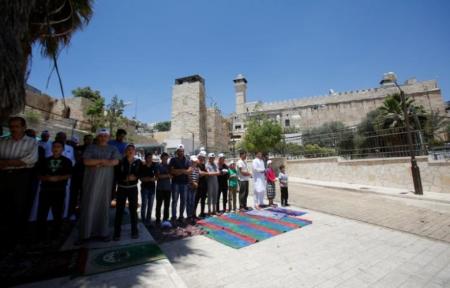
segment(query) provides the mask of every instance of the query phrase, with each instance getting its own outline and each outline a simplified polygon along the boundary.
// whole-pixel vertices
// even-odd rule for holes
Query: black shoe
[[[287,202],[285,205],[286,206],[290,206]]]
[[[131,236],[132,239],[138,239],[139,237],[139,233],[136,231],[137,232],[133,232]]]

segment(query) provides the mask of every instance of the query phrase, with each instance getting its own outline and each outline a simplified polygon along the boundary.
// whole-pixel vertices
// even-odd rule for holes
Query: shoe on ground
[[[138,232],[134,232],[133,234],[132,232],[131,238],[134,239],[138,239],[139,237],[139,233]]]

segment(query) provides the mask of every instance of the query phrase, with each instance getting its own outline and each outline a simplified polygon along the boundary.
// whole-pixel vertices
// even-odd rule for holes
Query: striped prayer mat
[[[197,225],[203,230],[207,232],[204,236],[208,237],[230,247],[238,249],[286,232],[303,227],[312,223],[312,221],[306,219],[290,216],[286,214],[280,218],[275,218],[260,216],[262,213],[229,213],[216,217],[210,217],[197,222]]]

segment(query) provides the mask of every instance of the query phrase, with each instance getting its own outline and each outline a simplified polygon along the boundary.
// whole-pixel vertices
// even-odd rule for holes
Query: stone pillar
[[[191,76],[180,78],[175,80],[175,84],[172,91],[172,119],[170,135],[170,139],[192,139],[192,132],[194,135],[194,145],[196,149],[207,144],[206,137],[206,117],[205,90],[204,79],[198,75]]]
[[[243,75],[242,74],[238,74],[234,80],[233,80],[235,88],[236,104],[236,114],[242,114],[246,112],[245,109],[246,97],[247,85],[247,81]]]

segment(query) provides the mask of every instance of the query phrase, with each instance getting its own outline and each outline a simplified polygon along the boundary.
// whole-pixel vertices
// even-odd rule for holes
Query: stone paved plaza
[[[178,273],[188,287],[450,287],[450,244],[440,241],[436,241],[410,234],[308,210],[307,218],[313,220],[313,224],[263,241],[238,250],[233,249],[205,237],[198,236],[161,245],[167,255]]]
[[[196,236],[162,244],[161,248],[169,259],[88,277],[56,280],[26,285],[32,287],[49,287],[53,286],[76,287],[344,287],[417,287],[450,288],[450,243],[448,239],[448,228],[450,216],[450,204],[437,202],[391,197],[370,193],[360,193],[337,189],[326,188],[290,182],[290,200],[293,208],[309,212],[303,217],[314,221],[311,225],[282,234],[240,249],[234,249],[203,236]]]

